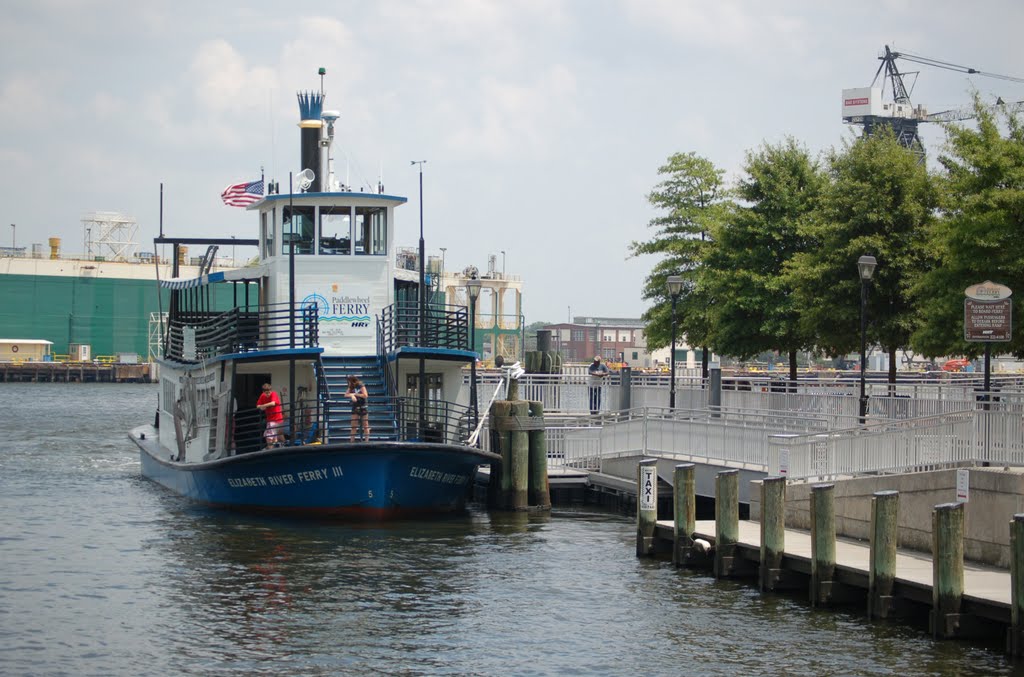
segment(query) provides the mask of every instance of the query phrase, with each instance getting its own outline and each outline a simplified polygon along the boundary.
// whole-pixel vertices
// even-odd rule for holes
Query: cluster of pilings
[[[518,400],[518,380],[510,379],[508,388],[507,399],[493,402],[490,410],[491,448],[502,456],[501,464],[492,464],[488,492],[488,507],[492,509],[520,511],[533,510],[550,510],[551,505],[547,465],[547,456],[543,407],[542,402]]]
[[[869,554],[866,572],[861,565],[837,564],[833,484],[813,484],[810,497],[811,551],[808,573],[806,561],[785,552],[785,477],[770,477],[762,480],[759,554],[752,544],[739,543],[738,470],[721,471],[716,476],[714,534],[701,535],[697,531],[694,464],[681,464],[674,467],[673,516],[671,551],[675,566],[710,569],[716,578],[756,578],[761,591],[807,590],[812,606],[833,606],[864,603],[866,587],[866,609],[869,620],[908,615],[910,602],[929,606],[929,629],[935,638],[969,637],[992,633],[979,631],[982,619],[1006,626],[1007,651],[1014,656],[1024,656],[1024,514],[1015,514],[1009,524],[1012,556],[1008,580],[1011,588],[1009,618],[994,599],[981,617],[982,601],[973,598],[969,606],[964,604],[964,506],[961,502],[935,505],[932,514],[932,577],[930,597],[926,588],[919,591],[896,582],[898,491],[877,491],[871,497]],[[641,460],[637,472],[637,556],[654,555],[661,543],[657,542],[657,488],[656,459]]]
[[[560,354],[551,350],[551,330],[539,330],[537,334],[537,350],[525,352],[524,366],[526,373],[560,374],[562,370],[562,358]]]

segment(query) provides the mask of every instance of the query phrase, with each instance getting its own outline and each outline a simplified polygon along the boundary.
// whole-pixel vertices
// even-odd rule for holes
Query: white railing
[[[722,387],[722,406],[711,410],[705,400],[708,391],[699,380],[677,379],[676,410],[667,410],[669,377],[656,375],[632,380],[630,410],[618,411],[622,387],[616,374],[602,390],[602,415],[589,417],[588,379],[584,373],[566,375],[524,375],[520,380],[520,398],[541,401],[550,424],[545,434],[550,465],[596,469],[601,459],[626,454],[646,454],[703,459],[709,462],[736,464],[774,474],[780,471],[780,450],[787,449],[789,477],[805,479],[948,466],[971,461],[1024,466],[1024,390],[1017,379],[995,384],[989,403],[974,383],[874,384],[866,424],[858,422],[859,383],[851,378],[833,383],[766,384],[727,382]],[[488,402],[494,394],[497,380],[484,375],[478,385],[478,402]],[[489,434],[480,438],[489,449]]]
[[[601,436],[601,452],[603,457],[627,454],[644,454],[686,457],[714,462],[725,462],[763,471],[767,470],[768,438],[773,434],[786,432],[801,433],[824,430],[825,426],[822,420],[796,413],[788,414],[781,412],[750,412],[730,410],[673,410],[648,408],[631,410],[615,418],[609,418],[604,423]]]

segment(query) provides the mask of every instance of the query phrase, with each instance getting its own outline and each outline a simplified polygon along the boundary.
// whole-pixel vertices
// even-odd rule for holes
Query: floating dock
[[[71,382],[146,383],[151,382],[150,364],[87,363],[59,362],[27,362],[0,362],[0,382]]]

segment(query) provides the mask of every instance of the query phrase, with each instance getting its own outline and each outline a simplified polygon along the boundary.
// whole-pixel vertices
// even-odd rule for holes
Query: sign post
[[[988,394],[990,390],[991,358],[991,342],[1009,342],[1012,338],[1012,290],[1006,286],[989,281],[970,286],[965,290],[964,311],[964,339],[968,342],[985,342],[984,388],[987,408]]]

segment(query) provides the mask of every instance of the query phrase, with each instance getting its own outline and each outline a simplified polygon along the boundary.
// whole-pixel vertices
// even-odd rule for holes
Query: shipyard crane
[[[893,52],[886,44],[884,55],[878,57],[881,62],[870,87],[843,89],[842,119],[846,123],[862,125],[867,136],[880,126],[890,127],[902,145],[913,150],[923,157],[924,152],[918,133],[918,125],[922,122],[946,122],[966,120],[975,117],[975,108],[971,105],[930,114],[925,107],[911,103],[910,95],[919,72],[900,72],[896,62],[899,59],[919,64],[968,74],[994,78],[1024,84],[1024,78],[1000,75],[979,70],[905,52]],[[1024,101],[1007,104],[1000,99],[994,104],[1012,114],[1024,111]],[[892,102],[883,100],[887,81],[891,84]],[[913,75],[913,81],[909,90],[906,85],[905,77]]]

